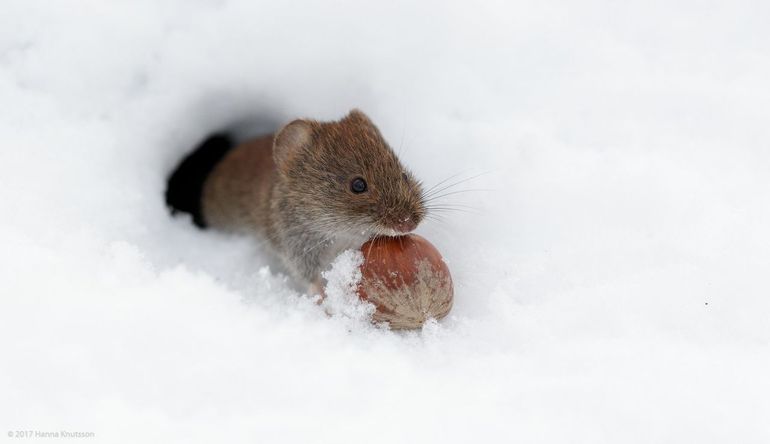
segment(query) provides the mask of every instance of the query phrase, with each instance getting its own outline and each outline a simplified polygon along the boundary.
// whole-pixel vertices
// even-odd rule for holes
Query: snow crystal
[[[355,291],[362,276],[360,267],[363,262],[363,255],[360,250],[346,250],[336,257],[329,270],[323,272],[323,277],[326,281],[325,294],[323,306],[330,315],[348,318],[352,320],[363,322],[370,322],[375,308],[372,304],[361,300]]]

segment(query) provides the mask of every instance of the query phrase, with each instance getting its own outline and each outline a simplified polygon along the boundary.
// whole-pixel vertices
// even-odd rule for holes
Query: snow
[[[490,1],[486,2],[259,2],[235,0],[77,2],[6,0],[0,13],[0,203],[0,353],[0,436],[11,442],[5,431],[94,432],[87,442],[589,442],[764,443],[770,441],[770,284],[770,127],[766,122],[770,101],[770,7],[761,2]],[[418,177],[430,185],[456,174],[464,191],[445,200],[472,209],[444,213],[417,229],[443,253],[453,275],[457,297],[450,316],[417,332],[395,332],[369,325],[356,310],[329,315],[312,298],[301,295],[251,239],[197,230],[187,219],[170,219],[162,200],[165,177],[181,155],[211,130],[272,116],[281,122],[300,115],[335,120],[355,106],[367,111]]]
[[[353,321],[349,328],[354,328],[362,326],[366,329],[367,324],[372,322],[372,316],[375,310],[375,306],[358,298],[357,293],[357,287],[363,277],[360,268],[364,261],[362,251],[346,250],[341,253],[332,263],[329,270],[322,273],[323,277],[326,281],[323,298],[316,294],[317,301],[323,300],[322,304],[325,312],[331,316]]]

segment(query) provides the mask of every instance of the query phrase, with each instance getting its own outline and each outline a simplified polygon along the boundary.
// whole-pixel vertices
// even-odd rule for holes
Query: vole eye
[[[357,177],[352,180],[350,184],[350,188],[353,193],[359,194],[365,192],[367,189],[367,185],[366,181],[362,178],[361,177]]]
[[[408,181],[408,177],[407,173],[402,173],[402,178],[404,181]]]

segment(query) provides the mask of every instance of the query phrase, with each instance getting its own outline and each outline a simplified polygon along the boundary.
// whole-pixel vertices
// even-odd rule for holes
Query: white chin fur
[[[401,236],[407,234],[407,233],[400,232],[395,230],[391,228],[380,227],[376,232],[376,234],[383,236]]]
[[[360,232],[355,230],[351,230],[351,232],[346,233],[348,237],[355,238],[360,238],[366,240],[372,237],[377,236],[391,236],[391,237],[404,235],[409,233],[405,233],[394,230],[394,229],[382,226],[377,226],[377,227],[364,230]]]

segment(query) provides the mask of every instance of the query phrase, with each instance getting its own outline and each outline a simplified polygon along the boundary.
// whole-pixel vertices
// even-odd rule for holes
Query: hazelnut
[[[421,236],[410,234],[405,236],[377,238],[366,242],[361,248],[364,258],[361,268],[362,278],[356,290],[360,298],[373,304],[376,309],[372,319],[377,322],[387,322],[392,329],[408,329],[419,328],[430,318],[440,319],[447,315],[453,304],[453,283],[447,266],[437,249]]]

